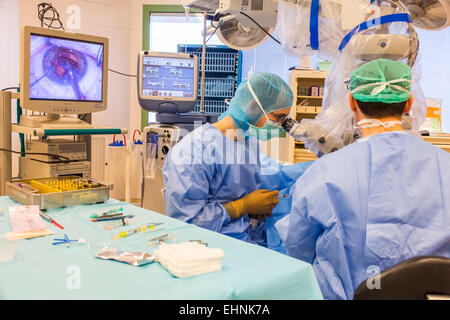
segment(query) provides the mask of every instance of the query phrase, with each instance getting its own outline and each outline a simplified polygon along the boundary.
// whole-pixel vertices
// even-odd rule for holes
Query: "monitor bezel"
[[[108,79],[109,38],[84,34],[74,33],[59,30],[49,29],[31,26],[24,26],[21,31],[20,54],[20,106],[24,109],[45,113],[60,114],[81,114],[92,113],[102,111],[107,109]],[[88,101],[58,100],[30,99],[30,43],[31,35],[64,39],[75,41],[94,43],[103,45],[103,74],[102,101]]]
[[[198,79],[199,77],[195,75],[198,75],[198,59],[196,55],[194,55],[183,53],[169,53],[150,51],[142,51],[139,55],[139,70],[138,74],[139,78],[139,86],[138,90],[140,100],[148,100],[165,102],[190,102],[197,101],[198,95]],[[170,58],[179,59],[183,59],[194,60],[194,92],[193,97],[169,97],[151,96],[143,95],[143,73],[144,57]]]

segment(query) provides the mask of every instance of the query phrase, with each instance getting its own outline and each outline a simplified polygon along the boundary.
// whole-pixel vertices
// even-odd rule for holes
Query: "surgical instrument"
[[[152,223],[154,224],[142,225],[141,227],[137,228],[127,231],[123,231],[118,234],[114,235],[112,238],[116,240],[122,238],[124,238],[133,234],[140,232],[147,232],[148,230],[149,229],[154,230],[154,227],[160,225],[164,223]]]

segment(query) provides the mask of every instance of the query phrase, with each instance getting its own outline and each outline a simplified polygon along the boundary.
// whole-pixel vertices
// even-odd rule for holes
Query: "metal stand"
[[[1,126],[0,133],[0,148],[5,149],[11,150],[11,105],[12,97],[13,93],[5,91],[1,91],[0,94],[0,122]],[[12,177],[12,160],[11,153],[2,151],[0,151],[0,196],[4,196],[6,193],[6,182],[11,181]]]
[[[204,113],[205,111],[204,103],[205,87],[205,80],[206,60],[206,19],[207,13],[205,10],[203,13],[203,37],[202,58],[202,72],[201,93],[201,98],[200,113]]]
[[[102,128],[90,126],[92,117],[91,114],[85,115],[83,122],[89,124],[90,128],[86,128],[86,125],[79,128],[72,126],[57,128],[36,128],[23,126],[19,124],[11,124],[11,103],[13,99],[20,99],[19,93],[13,93],[2,90],[0,97],[0,122],[1,126],[0,133],[0,148],[10,150],[12,150],[12,131],[26,135],[42,137],[55,136],[83,136],[82,140],[86,142],[87,154],[87,161],[91,162],[91,135],[102,134],[126,134],[129,130],[118,128]],[[0,151],[0,196],[6,195],[6,183],[12,181],[12,157],[10,152]]]

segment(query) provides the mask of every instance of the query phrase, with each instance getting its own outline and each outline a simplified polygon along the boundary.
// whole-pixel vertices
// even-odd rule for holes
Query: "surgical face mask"
[[[273,121],[269,119],[260,102],[258,98],[252,88],[250,82],[250,78],[247,83],[249,90],[260,109],[263,113],[266,119],[265,125],[261,128],[251,125],[250,133],[256,137],[259,140],[267,141],[273,138],[279,137],[283,130],[280,124]]]
[[[250,126],[249,133],[254,136],[259,140],[266,141],[280,136],[283,131],[282,127],[277,126],[273,126],[270,124],[266,123],[262,128],[259,128],[255,126],[251,125]]]
[[[363,120],[358,122],[356,127],[355,125],[355,129],[360,129],[378,127],[383,127],[387,129],[391,128],[397,125],[402,125],[402,121],[391,121],[383,122],[377,119],[365,119]]]

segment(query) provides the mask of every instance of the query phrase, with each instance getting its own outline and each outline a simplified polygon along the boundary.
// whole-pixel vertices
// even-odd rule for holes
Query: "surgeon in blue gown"
[[[324,297],[328,299],[352,299],[356,288],[377,270],[381,271],[414,256],[429,255],[450,257],[450,155],[420,138],[403,132],[401,122],[402,114],[410,110],[414,98],[410,95],[411,81],[411,70],[407,65],[397,61],[378,59],[363,65],[351,74],[351,84],[350,105],[363,137],[352,144],[319,159],[298,179],[291,192],[293,199],[291,212],[275,224],[289,255],[312,264]]]
[[[293,101],[293,94],[288,85],[274,73],[258,73],[239,86],[227,112],[222,115],[217,123],[204,125],[188,134],[170,151],[164,165],[163,172],[165,187],[164,193],[166,214],[177,219],[245,241],[258,244],[282,252],[282,242],[274,227],[276,220],[289,212],[290,199],[283,198],[279,205],[280,192],[289,194],[289,188],[298,177],[309,167],[310,163],[288,166],[284,166],[260,152],[259,140],[265,141],[279,136],[282,131],[280,124],[290,112]]]

